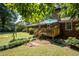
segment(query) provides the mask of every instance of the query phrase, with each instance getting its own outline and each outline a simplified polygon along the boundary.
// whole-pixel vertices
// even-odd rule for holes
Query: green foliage
[[[28,40],[24,39],[15,39],[17,40],[12,40],[6,45],[0,46],[0,51],[5,50],[11,48],[22,45],[23,44],[26,42],[30,42]]]
[[[64,44],[64,40],[59,38],[57,39],[53,39],[53,42],[60,44]]]
[[[20,46],[16,47],[15,47],[12,49],[8,49],[4,51],[5,50],[1,51],[0,52],[0,56],[55,56],[53,55],[57,56],[55,55],[59,56],[63,56],[61,55],[65,56],[69,56],[72,55],[77,56],[78,55],[79,57],[79,52],[69,48],[65,48],[54,44],[49,44],[45,45],[44,44],[34,47],[29,48],[25,45]],[[0,39],[1,37],[0,41],[0,45],[5,44],[6,46],[5,42],[6,43],[11,40],[12,33],[0,33]],[[28,33],[24,32],[18,32],[20,33],[16,33],[18,34],[17,37],[18,38],[29,37],[30,35]],[[4,37],[7,36],[9,37]],[[4,43],[1,43],[2,42]],[[7,45],[7,47],[8,47],[8,46]],[[29,51],[30,51],[30,52],[29,53]],[[61,51],[62,51],[62,52],[61,53]]]
[[[8,44],[0,46],[0,51],[12,48],[22,45],[22,44],[30,42],[34,40],[34,36],[30,36],[32,37],[24,38],[20,38],[12,40],[9,41]]]
[[[10,17],[9,16],[12,14],[15,15],[16,14],[12,11],[17,11],[21,16],[22,14],[22,18],[25,22],[36,23],[37,23],[50,17],[50,16],[54,11],[55,13],[55,6],[54,8],[55,4],[56,3],[18,3],[20,4],[14,3],[6,3],[4,4],[7,9],[12,10],[8,12],[4,12],[3,10],[2,14],[5,14],[3,15],[8,16],[9,19]],[[79,4],[77,3],[59,3],[61,7],[62,7],[60,12],[59,15],[61,17],[69,17],[74,18],[75,17],[79,18]],[[11,20],[7,20],[8,27],[7,25],[5,29],[7,28],[10,29],[11,25],[12,27],[11,23],[8,22]],[[19,25],[21,26],[17,26],[19,27],[16,29],[21,30],[22,30],[22,27],[24,26]],[[5,24],[5,21],[4,23],[5,19],[8,19],[5,17],[1,17],[4,19],[3,24]],[[8,13],[12,13],[10,14]]]
[[[12,31],[13,22],[16,21],[17,16],[16,15],[14,11],[9,9],[3,4],[1,2],[0,7],[0,25],[1,29],[0,30],[4,32],[5,31]]]
[[[4,46],[0,46],[0,50],[4,50]]]
[[[6,6],[10,9],[12,10],[16,10],[23,16],[23,20],[27,22],[36,23],[40,22],[41,21],[50,16],[50,14],[52,14],[55,10],[55,6],[54,8],[55,4],[56,3],[18,3],[20,4],[14,3],[6,3],[5,6]],[[59,3],[59,4],[61,7],[61,12],[59,13],[60,17],[69,17],[70,15],[71,18],[78,17],[79,19],[79,4],[77,3]],[[47,15],[49,16],[46,16]]]
[[[27,32],[27,27],[23,29],[22,32]]]
[[[16,39],[18,40],[10,41],[9,46],[9,48],[12,48],[23,44],[27,41],[23,39]]]
[[[62,9],[60,13],[61,17],[72,17],[70,18],[78,17],[79,19],[79,4],[77,3],[64,3],[62,4],[61,5]]]
[[[35,33],[34,32],[34,28],[28,28],[28,32],[31,34]]]
[[[69,37],[69,38],[65,40],[65,44],[68,45],[77,45],[78,44],[79,46],[79,40],[74,37]]]
[[[35,23],[40,21],[44,19],[45,15],[48,14],[52,13],[52,12],[54,9],[54,5],[51,3],[45,4],[47,3],[22,3],[16,4],[18,3],[10,4],[12,3],[8,4],[5,4],[6,6],[12,10],[16,10],[23,16],[23,20],[27,22]]]
[[[26,28],[26,25],[22,23],[21,24],[20,22],[16,24],[16,31],[21,32]]]

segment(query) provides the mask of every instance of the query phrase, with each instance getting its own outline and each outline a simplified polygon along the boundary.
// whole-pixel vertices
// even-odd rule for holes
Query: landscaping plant
[[[69,38],[65,40],[65,44],[68,45],[72,45],[77,46],[75,45],[79,46],[79,40],[77,38],[73,37],[69,37]]]
[[[0,46],[0,51],[5,50],[19,46],[25,43],[26,43],[30,42],[34,40],[34,36],[30,36],[32,37],[25,38],[21,38],[12,40],[8,42],[8,44]]]

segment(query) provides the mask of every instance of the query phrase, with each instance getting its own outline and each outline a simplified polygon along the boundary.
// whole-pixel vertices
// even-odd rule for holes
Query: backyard
[[[0,3],[0,56],[79,56],[79,4],[77,3]]]
[[[40,46],[28,47],[26,44],[26,43],[22,45],[14,48],[2,51],[0,51],[0,56],[71,56],[69,55],[74,56],[79,56],[79,52],[75,50],[73,50],[67,47],[63,47],[53,44],[45,44],[47,45],[43,44],[39,45]],[[1,33],[0,36],[0,45],[7,44],[7,42],[11,40],[12,38],[12,33]],[[17,38],[23,38],[31,36],[27,33],[25,32],[18,32],[17,34]]]

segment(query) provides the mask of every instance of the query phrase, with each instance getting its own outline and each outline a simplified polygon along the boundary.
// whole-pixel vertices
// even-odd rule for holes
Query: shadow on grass
[[[14,33],[12,32],[0,32],[0,35],[9,34]]]
[[[79,53],[79,47],[73,46],[75,45],[70,45],[69,47],[74,50],[78,51]]]
[[[66,46],[63,38],[61,42],[61,38],[59,37],[51,38],[53,37],[43,36],[45,35],[42,36],[38,39],[43,40],[48,40],[50,43],[61,47],[65,47]],[[79,52],[79,47],[73,46],[68,46],[68,48],[70,48],[74,50]],[[57,41],[58,39],[60,41]],[[55,40],[56,38],[57,40]]]
[[[56,41],[59,40],[61,39],[57,37],[54,38],[43,35],[38,39],[42,40],[46,40],[50,42],[52,44],[62,47],[66,46],[61,42],[60,41],[58,42]],[[57,40],[55,41],[56,38]]]

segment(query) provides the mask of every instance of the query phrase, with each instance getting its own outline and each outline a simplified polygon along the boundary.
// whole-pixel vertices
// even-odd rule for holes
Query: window
[[[66,23],[65,24],[65,30],[72,30],[72,22],[68,22]]]

